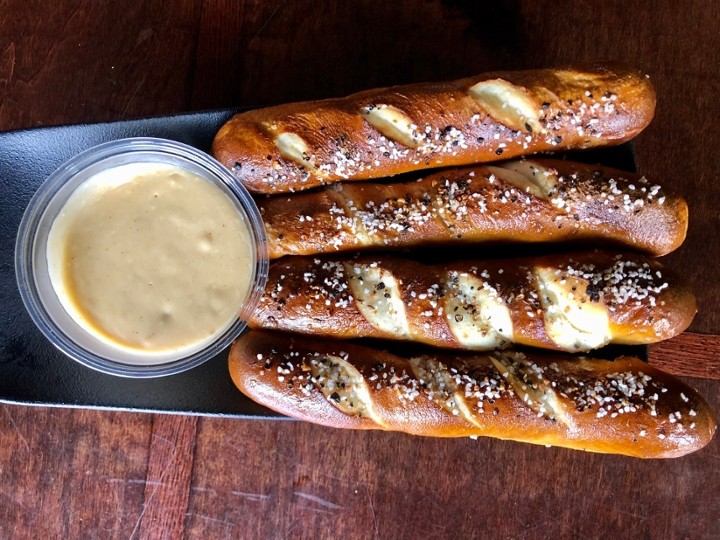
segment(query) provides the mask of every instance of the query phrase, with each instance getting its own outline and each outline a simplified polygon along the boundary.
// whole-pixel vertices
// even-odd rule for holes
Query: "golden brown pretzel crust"
[[[336,428],[381,429],[435,437],[486,436],[595,452],[620,454],[643,458],[675,458],[702,448],[712,439],[716,426],[711,410],[701,396],[677,379],[633,357],[622,357],[613,361],[581,358],[559,353],[528,352],[524,354],[510,351],[468,355],[433,352],[409,358],[346,342],[252,330],[235,342],[230,352],[229,369],[234,383],[247,396],[266,407],[295,418]]]
[[[441,170],[418,181],[391,183],[362,182],[337,184],[318,191],[281,195],[258,199],[268,239],[271,259],[287,255],[308,255],[366,248],[400,248],[431,244],[495,242],[551,242],[584,241],[628,247],[656,256],[667,254],[677,248],[685,238],[688,220],[687,205],[683,198],[666,192],[640,175],[598,166],[551,159],[530,160]]]
[[[655,110],[655,93],[647,77],[627,67],[593,65],[583,67],[488,73],[455,81],[409,85],[369,90],[342,98],[280,105],[237,114],[220,129],[213,143],[212,154],[254,193],[276,193],[302,190],[333,182],[385,177],[413,170],[493,161],[536,153],[617,144],[630,140],[649,124]]]
[[[589,350],[609,344],[648,344],[671,338],[688,327],[697,310],[694,296],[678,277],[663,268],[660,262],[635,254],[596,251],[551,255],[521,259],[464,261],[430,265],[389,256],[343,257],[287,257],[271,264],[265,293],[249,323],[252,328],[263,328],[344,338],[367,337],[416,341],[442,347],[488,350],[513,343],[550,349],[572,351]],[[556,296],[559,287],[567,298],[564,302]]]

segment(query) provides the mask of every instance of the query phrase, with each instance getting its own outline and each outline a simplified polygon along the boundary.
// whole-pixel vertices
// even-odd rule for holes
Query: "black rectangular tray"
[[[281,416],[245,398],[232,384],[227,368],[227,350],[201,366],[181,374],[150,380],[125,379],[96,372],[65,357],[38,330],[24,308],[17,288],[14,266],[15,239],[22,215],[33,194],[48,175],[68,159],[97,144],[126,137],[151,136],[180,141],[207,152],[218,129],[236,111],[223,110],[117,122],[41,128],[0,133],[0,402],[40,405],[121,409],[231,416],[277,418]],[[580,160],[604,164],[626,170],[635,170],[634,157],[630,144],[581,154]],[[645,347],[632,350],[636,355],[645,356]]]

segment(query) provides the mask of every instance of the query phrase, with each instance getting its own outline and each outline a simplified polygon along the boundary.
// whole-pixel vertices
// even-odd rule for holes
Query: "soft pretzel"
[[[680,381],[638,359],[625,356],[613,361],[572,356],[560,353],[498,351],[481,354],[446,354],[434,352],[400,356],[365,346],[338,341],[252,330],[235,342],[230,354],[229,369],[234,383],[247,396],[266,407],[295,418],[336,428],[381,429],[435,437],[484,436],[605,453],[612,453],[644,458],[675,458],[702,448],[712,439],[716,426],[711,410],[701,396]]]
[[[271,264],[266,289],[249,323],[251,327],[282,330],[344,338],[367,337],[415,341],[442,347],[486,350],[516,344],[566,351],[585,351],[611,344],[647,344],[670,338],[686,329],[696,312],[695,297],[675,275],[665,270],[659,262],[638,255],[593,251],[581,253],[559,254],[522,259],[461,261],[430,265],[384,255],[354,258],[287,257]]]
[[[448,82],[418,84],[369,90],[343,98],[287,104],[238,113],[219,130],[212,145],[212,152],[251,192],[272,193],[298,191],[333,182],[385,177],[418,169],[493,161],[541,152],[585,148],[622,143],[632,138],[648,125],[654,113],[655,94],[647,76],[626,67],[593,65],[578,67],[490,73]]]
[[[643,251],[654,256],[664,255],[678,247],[685,238],[688,220],[687,203],[680,197],[666,192],[640,175],[623,172],[605,167],[550,159],[536,159],[440,170],[420,180],[389,183],[362,182],[337,184],[313,192],[278,195],[257,199],[267,233],[270,256],[318,254],[364,248],[402,248],[416,245],[488,242],[587,242],[616,245]]]

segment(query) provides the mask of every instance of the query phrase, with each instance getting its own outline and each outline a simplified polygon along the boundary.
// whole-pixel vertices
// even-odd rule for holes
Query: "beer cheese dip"
[[[229,196],[217,185],[193,172],[177,166],[158,163],[132,163],[105,170],[89,178],[74,191],[53,223],[48,237],[47,254],[51,283],[63,307],[78,324],[91,334],[112,346],[152,357],[192,353],[209,344],[232,325],[249,294],[255,261],[253,238],[245,219]]]

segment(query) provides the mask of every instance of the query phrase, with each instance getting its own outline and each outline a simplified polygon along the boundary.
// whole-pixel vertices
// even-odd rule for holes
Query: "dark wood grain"
[[[680,376],[709,379],[720,379],[720,336],[714,335],[706,335],[686,332],[669,341],[657,344],[650,348],[649,361],[654,365],[670,373]]]
[[[193,0],[128,2],[0,0],[0,129],[160,115],[183,111],[337,96],[368,87],[462,76],[486,70],[544,66],[603,58],[624,60],[649,72],[660,96],[655,121],[635,142],[640,172],[689,198],[691,216],[688,240],[666,263],[686,275],[698,292],[699,312],[690,332],[651,349],[650,362],[687,378],[720,412],[720,253],[717,172],[720,37],[720,5],[716,2],[594,2],[425,0],[417,2],[247,0],[243,2]],[[676,461],[648,462],[489,440],[429,440],[395,434],[334,431],[295,422],[202,418],[0,405],[0,538],[415,538],[720,538],[720,443],[717,438],[701,452]]]
[[[187,532],[191,537],[318,538],[611,538],[710,538],[720,533],[720,524],[712,514],[720,502],[715,471],[720,454],[717,440],[697,454],[671,462],[645,462],[614,456],[601,456],[501,441],[418,439],[400,434],[333,431],[309,424],[285,423],[278,427],[266,422],[202,419],[199,426],[196,460],[204,465],[195,469]],[[718,390],[718,382],[701,381],[697,388],[709,395]],[[264,445],[260,454],[256,444]]]
[[[65,1],[56,2],[8,0],[0,2],[0,24],[3,30],[0,39],[0,125],[3,129],[138,117],[176,112],[189,109],[194,81],[192,69],[195,57],[202,4],[194,0],[131,2]]]
[[[148,415],[56,409],[38,409],[0,404],[0,538],[87,538],[89,533],[97,537],[130,538],[141,512],[148,470],[147,466],[152,416]]]
[[[142,511],[131,537],[152,539],[179,538],[183,535],[190,491],[191,474],[194,458],[197,418],[192,416],[153,415],[147,474]]]

